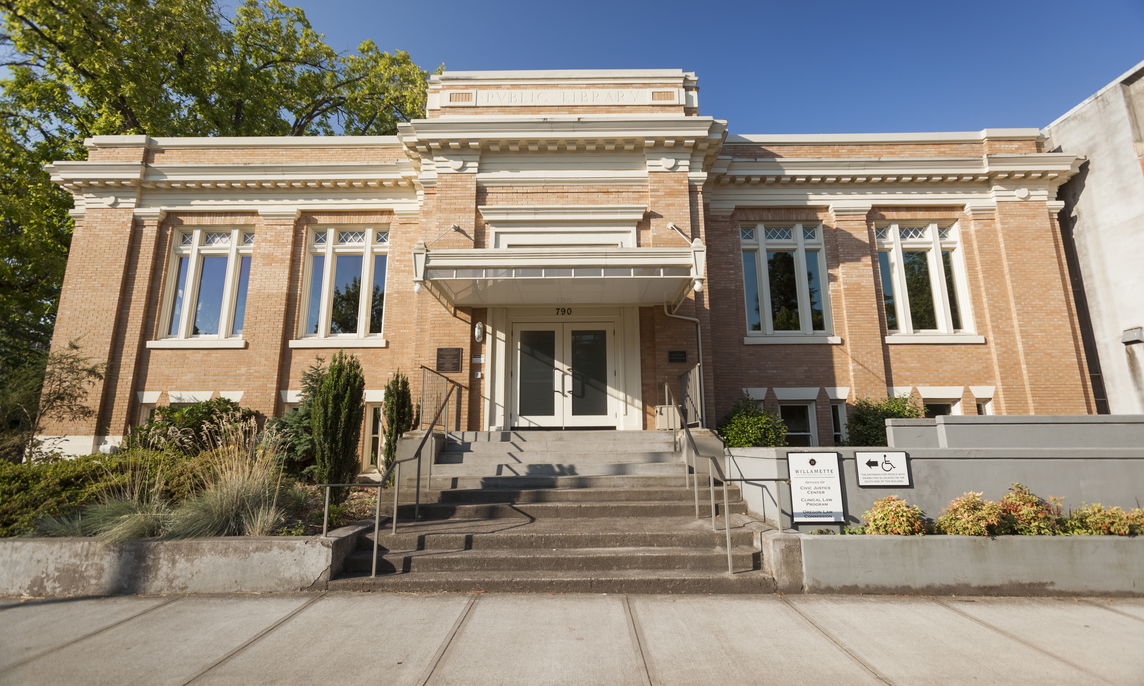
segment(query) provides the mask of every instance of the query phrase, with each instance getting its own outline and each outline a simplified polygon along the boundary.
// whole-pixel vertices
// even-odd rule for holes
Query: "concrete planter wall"
[[[769,565],[781,591],[815,593],[1038,595],[1144,595],[1144,538],[1069,536],[1008,536],[995,538],[962,536],[831,536],[773,532],[763,554],[772,553]]]
[[[360,524],[335,530],[327,537],[227,537],[164,541],[136,541],[114,545],[89,538],[20,538],[0,539],[0,596],[58,597],[124,594],[282,592],[324,588],[330,578],[341,570],[345,558],[352,550],[359,534],[373,525]]]

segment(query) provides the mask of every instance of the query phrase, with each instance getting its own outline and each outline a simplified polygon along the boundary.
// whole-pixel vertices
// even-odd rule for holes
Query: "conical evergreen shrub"
[[[384,445],[384,460],[383,469],[388,467],[395,458],[398,440],[403,433],[414,428],[415,416],[408,379],[401,371],[397,371],[386,385],[383,404],[383,408],[385,424]]]
[[[357,358],[339,351],[333,358],[317,390],[311,404],[311,421],[316,469],[315,477],[318,483],[351,483],[360,468],[357,453],[364,411],[364,377],[360,363]],[[349,489],[338,488],[331,491],[331,502],[342,503],[347,496]]]

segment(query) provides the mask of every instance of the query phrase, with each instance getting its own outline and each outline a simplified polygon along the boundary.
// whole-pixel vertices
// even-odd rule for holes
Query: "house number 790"
[[[571,316],[573,313],[572,308],[562,307],[556,307],[555,310],[556,315],[561,316]]]

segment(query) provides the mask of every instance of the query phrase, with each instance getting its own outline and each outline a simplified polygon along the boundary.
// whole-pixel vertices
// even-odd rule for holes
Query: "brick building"
[[[53,179],[74,194],[76,227],[60,304],[55,345],[78,341],[86,355],[109,362],[108,378],[92,394],[99,411],[91,421],[49,427],[76,454],[115,443],[154,406],[225,396],[272,416],[296,402],[301,373],[317,358],[342,348],[359,356],[366,373],[367,442],[375,439],[369,420],[391,373],[402,369],[419,389],[425,364],[463,385],[454,425],[467,430],[514,427],[653,427],[665,385],[689,381],[696,410],[713,424],[743,392],[784,413],[794,444],[833,445],[844,429],[847,400],[916,393],[937,413],[1066,414],[1095,411],[1057,221],[1057,188],[1079,168],[1077,155],[1047,152],[1038,129],[945,133],[842,135],[733,135],[719,119],[699,115],[697,77],[679,70],[448,72],[430,78],[427,117],[380,137],[216,138],[94,137],[87,161],[52,164]]]

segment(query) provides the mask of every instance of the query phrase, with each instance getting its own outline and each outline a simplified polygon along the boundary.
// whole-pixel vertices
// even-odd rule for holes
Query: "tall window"
[[[162,328],[164,338],[193,338],[212,339],[241,338],[244,328],[246,300],[255,234],[247,229],[210,227],[179,231],[174,234],[173,251]]]
[[[875,229],[883,303],[888,331],[895,333],[952,333],[973,332],[957,226],[931,223],[881,225]]]
[[[303,308],[302,335],[306,337],[345,337],[362,338],[380,335],[382,331],[389,234],[387,230],[355,228],[320,229],[309,234],[309,252],[306,272],[305,303]]]
[[[747,329],[749,333],[781,335],[802,335],[825,334],[830,330],[830,316],[826,284],[822,229],[818,224],[764,224],[740,227]]]
[[[788,446],[814,446],[818,445],[815,412],[815,402],[804,403],[779,403],[779,413],[787,429],[786,440]]]

